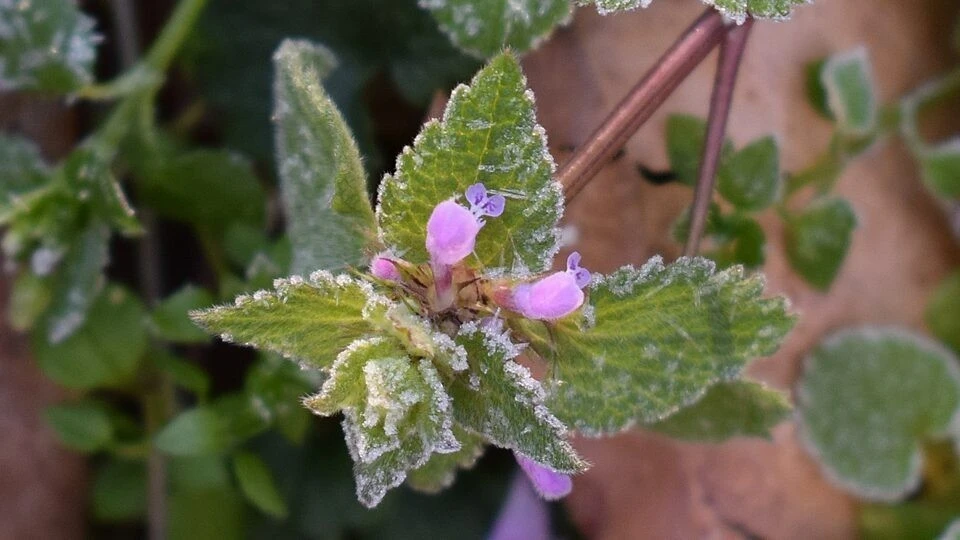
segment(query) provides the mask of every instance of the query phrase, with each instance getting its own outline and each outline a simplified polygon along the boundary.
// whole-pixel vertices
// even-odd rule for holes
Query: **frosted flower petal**
[[[540,496],[547,500],[557,500],[569,494],[572,489],[572,480],[568,475],[562,474],[549,469],[520,454],[515,453],[516,460]]]
[[[481,224],[472,212],[451,200],[439,203],[435,208],[428,221],[427,226],[426,248],[430,254],[432,262],[443,265],[453,265],[465,258],[473,251],[477,234],[481,228]]]

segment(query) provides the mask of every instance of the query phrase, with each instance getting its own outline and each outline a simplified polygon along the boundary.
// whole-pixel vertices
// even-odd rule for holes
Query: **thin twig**
[[[572,201],[604,165],[649,118],[679,85],[723,39],[727,31],[721,15],[711,6],[684,33],[637,84],[571,158],[564,163],[557,175],[558,181],[563,185],[567,204]]]
[[[691,213],[690,233],[684,251],[684,256],[692,256],[696,254],[705,228],[721,153],[725,141],[726,127],[739,68],[753,22],[752,18],[737,27],[732,27],[727,33],[721,44],[717,70],[711,99],[705,140]]]

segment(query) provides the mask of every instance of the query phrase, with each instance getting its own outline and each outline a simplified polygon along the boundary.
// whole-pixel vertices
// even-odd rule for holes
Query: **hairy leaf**
[[[486,444],[482,436],[472,433],[455,423],[453,427],[454,435],[461,446],[460,451],[444,454],[433,454],[425,464],[409,473],[407,479],[407,484],[415,490],[431,494],[437,493],[452,485],[458,471],[462,469],[471,469],[483,454]]]
[[[830,478],[859,496],[870,499],[888,501],[899,500],[920,483],[922,461],[920,443],[932,438],[945,437],[960,407],[960,374],[955,356],[935,343],[906,331],[891,329],[862,328],[838,333],[826,340],[808,357],[798,391],[798,407],[804,439]]]
[[[596,436],[618,432],[638,422],[652,424],[697,401],[716,383],[737,379],[748,361],[774,352],[793,324],[782,298],[762,299],[763,281],[761,277],[745,277],[740,266],[717,273],[709,260],[683,258],[666,267],[658,256],[639,269],[624,267],[608,277],[596,278],[589,288],[589,301],[580,312],[558,322],[550,334],[542,334],[534,344],[542,355],[552,360],[552,376],[547,383],[549,407],[561,420],[585,435]]]
[[[320,80],[332,70],[336,63],[331,53],[325,48],[302,41],[289,40],[282,43],[274,57],[276,72],[274,118],[276,125],[277,160],[288,224],[288,233],[293,246],[293,272],[299,273],[361,265],[369,255],[370,247],[375,241],[375,220],[367,195],[365,174],[359,153],[351,133],[336,107],[322,87]]]
[[[551,33],[557,25],[565,23],[571,17],[571,3],[567,0],[419,0],[420,6],[431,11],[440,26],[460,48],[481,58],[493,56],[505,48],[510,48],[522,52],[534,48]]]
[[[792,267],[812,285],[822,290],[828,289],[842,266],[849,248],[853,231],[857,224],[857,219],[849,203],[842,199],[821,199],[811,204],[798,215],[789,217],[786,224],[786,250],[788,259]]]
[[[494,445],[516,451],[551,469],[565,473],[575,473],[584,470],[586,465],[566,440],[567,428],[545,405],[545,393],[539,382],[533,378],[528,369],[514,361],[521,350],[503,330],[495,326],[473,323],[467,323],[461,327],[457,339],[470,353],[470,368],[457,376],[450,385],[456,421],[466,428],[481,435]]]
[[[762,384],[743,380],[717,383],[708,390],[702,399],[659,422],[645,426],[649,429],[682,440],[698,442],[722,442],[733,437],[744,436],[770,438],[770,430],[776,425],[789,417],[791,408],[784,395],[768,388]]]
[[[94,21],[80,12],[75,2],[71,0],[1,0],[0,5],[0,91],[19,90],[29,90],[49,92],[71,92],[92,81],[96,45],[100,39],[94,32]]]
[[[877,124],[878,109],[869,59],[866,48],[859,48],[848,52],[832,56],[825,61],[821,73],[821,81],[826,92],[827,103],[841,130],[854,135],[865,135],[873,131]]]
[[[740,210],[757,211],[765,209],[776,201],[780,195],[782,184],[778,144],[773,137],[768,136],[751,143],[725,160],[718,172],[718,191],[728,201]]]
[[[398,158],[396,174],[386,176],[381,184],[378,217],[382,239],[395,252],[412,262],[424,262],[428,258],[425,246],[426,224],[435,206],[444,200],[462,196],[468,186],[481,181],[490,190],[507,196],[506,208],[501,216],[487,221],[477,238],[474,261],[483,264],[489,272],[511,271],[517,275],[546,270],[558,248],[557,222],[562,214],[562,195],[560,185],[551,178],[554,163],[547,149],[545,132],[536,122],[532,94],[526,89],[525,80],[515,57],[508,53],[497,57],[474,78],[470,86],[461,86],[453,92],[442,121],[427,123],[412,147],[407,147]]]

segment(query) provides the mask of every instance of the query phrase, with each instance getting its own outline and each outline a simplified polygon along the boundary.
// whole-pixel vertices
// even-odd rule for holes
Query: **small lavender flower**
[[[482,182],[470,186],[465,193],[470,206],[469,210],[453,200],[449,200],[439,203],[434,209],[427,223],[426,247],[431,256],[431,262],[435,265],[452,265],[458,263],[473,251],[477,234],[484,224],[483,217],[496,217],[502,214],[505,206],[505,198],[499,195],[490,196]]]
[[[528,480],[518,473],[512,481],[510,489],[487,540],[547,540],[551,539],[549,507],[536,493]]]
[[[401,277],[398,270],[389,253],[382,253],[373,257],[370,264],[370,271],[373,276],[379,279],[389,281],[398,281]]]
[[[485,187],[481,182],[470,186],[465,193],[467,200],[471,207],[471,212],[479,218],[483,216],[496,217],[502,215],[505,207],[505,198],[500,195],[489,196]]]
[[[540,496],[547,500],[557,500],[569,494],[572,489],[572,479],[567,475],[553,471],[522,455],[515,452],[514,455],[520,467],[527,476],[535,489]]]
[[[530,319],[547,320],[559,319],[568,315],[580,307],[585,299],[582,289],[590,283],[591,275],[589,271],[580,266],[581,255],[577,252],[572,252],[568,258],[566,271],[552,274],[534,283],[517,285],[512,292],[511,302],[513,309]]]

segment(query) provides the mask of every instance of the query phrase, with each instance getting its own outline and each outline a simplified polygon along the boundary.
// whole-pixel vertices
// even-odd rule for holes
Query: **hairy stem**
[[[588,139],[560,169],[557,178],[564,188],[566,203],[570,203],[624,144],[652,115],[667,98],[722,40],[726,32],[726,26],[721,15],[711,6],[683,34],[626,96]]]
[[[692,256],[696,254],[705,228],[723,144],[737,76],[743,55],[753,23],[752,17],[740,26],[731,28],[722,41],[708,118],[706,138],[702,154],[691,214],[690,232],[684,251],[684,256]]]

